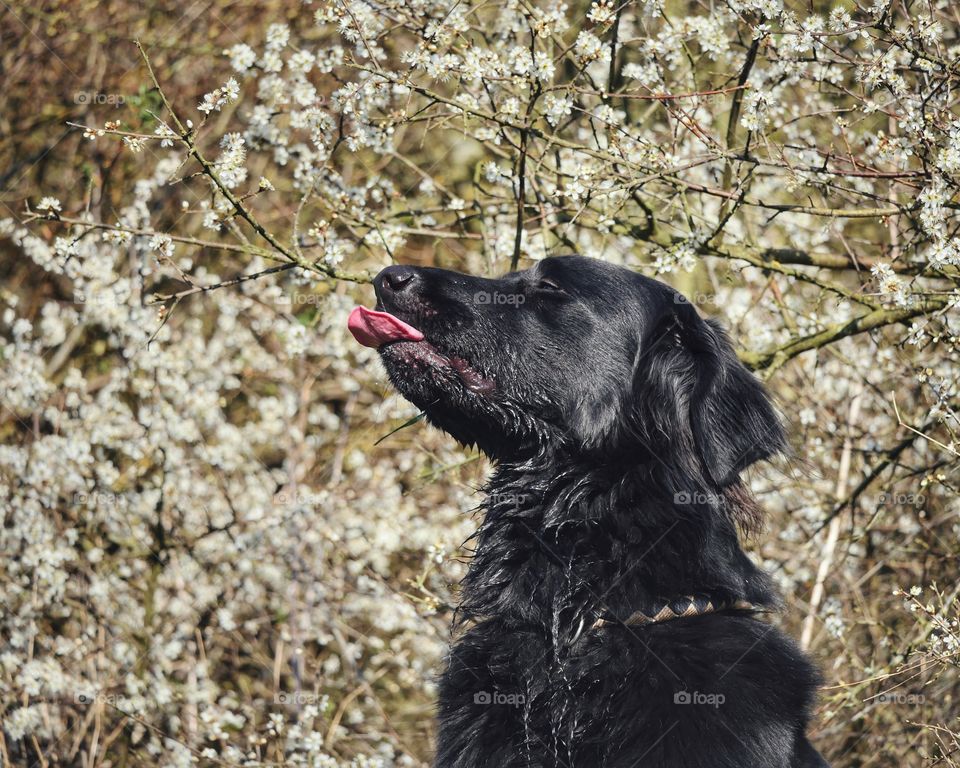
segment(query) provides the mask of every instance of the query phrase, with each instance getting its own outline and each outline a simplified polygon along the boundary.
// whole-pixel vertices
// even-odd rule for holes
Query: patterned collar
[[[744,600],[723,600],[704,595],[697,595],[667,599],[656,605],[650,612],[638,610],[623,620],[615,618],[598,618],[590,629],[597,629],[620,625],[630,627],[661,623],[676,619],[700,616],[730,610],[758,613],[768,612],[772,609]]]

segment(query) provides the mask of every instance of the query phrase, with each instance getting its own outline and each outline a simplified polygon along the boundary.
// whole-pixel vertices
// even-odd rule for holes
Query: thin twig
[[[933,438],[921,431],[916,429],[903,421],[900,414],[896,400],[895,392],[891,392],[891,399],[897,420],[899,425],[904,427],[916,435],[956,456],[960,456],[960,452],[956,449],[941,442]]]
[[[301,267],[305,270],[319,272],[333,278],[353,282],[370,283],[373,277],[367,272],[350,273],[321,262],[312,262],[300,258],[293,249],[287,248],[270,232],[264,227],[222,181],[212,165],[203,155],[195,143],[192,132],[186,128],[177,115],[160,85],[148,56],[139,40],[135,42],[148,70],[149,75],[165,107],[176,125],[180,140],[186,147],[189,153],[199,163],[203,170],[234,209],[270,246],[288,261]]]

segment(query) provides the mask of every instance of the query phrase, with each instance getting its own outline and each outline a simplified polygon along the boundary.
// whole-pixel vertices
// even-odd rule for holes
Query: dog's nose
[[[374,286],[377,293],[381,298],[385,295],[398,294],[402,292],[411,292],[419,285],[420,279],[417,269],[407,265],[392,265],[382,270],[374,279]]]

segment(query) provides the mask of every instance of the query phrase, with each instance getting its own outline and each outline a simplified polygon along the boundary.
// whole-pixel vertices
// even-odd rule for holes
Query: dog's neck
[[[499,464],[488,486],[488,495],[482,505],[484,518],[475,538],[475,554],[464,582],[462,609],[464,616],[494,616],[555,631],[558,625],[571,631],[600,617],[626,617],[675,596],[707,593],[720,601],[743,601],[770,608],[778,602],[767,576],[752,563],[740,547],[735,518],[755,516],[755,506],[746,511],[732,506],[753,504],[747,492],[739,487],[718,493],[687,478],[680,491],[674,478],[663,477],[651,464],[627,469],[601,465],[585,468],[582,456],[565,460],[555,455],[521,462]]]

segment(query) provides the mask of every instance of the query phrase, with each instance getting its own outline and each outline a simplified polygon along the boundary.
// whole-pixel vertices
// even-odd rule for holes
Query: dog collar
[[[684,596],[679,598],[673,598],[660,604],[649,612],[639,610],[622,620],[615,618],[598,618],[590,629],[597,629],[620,625],[630,627],[661,623],[675,619],[701,616],[728,610],[735,610],[756,613],[770,612],[769,608],[744,600],[722,600],[705,596]]]

